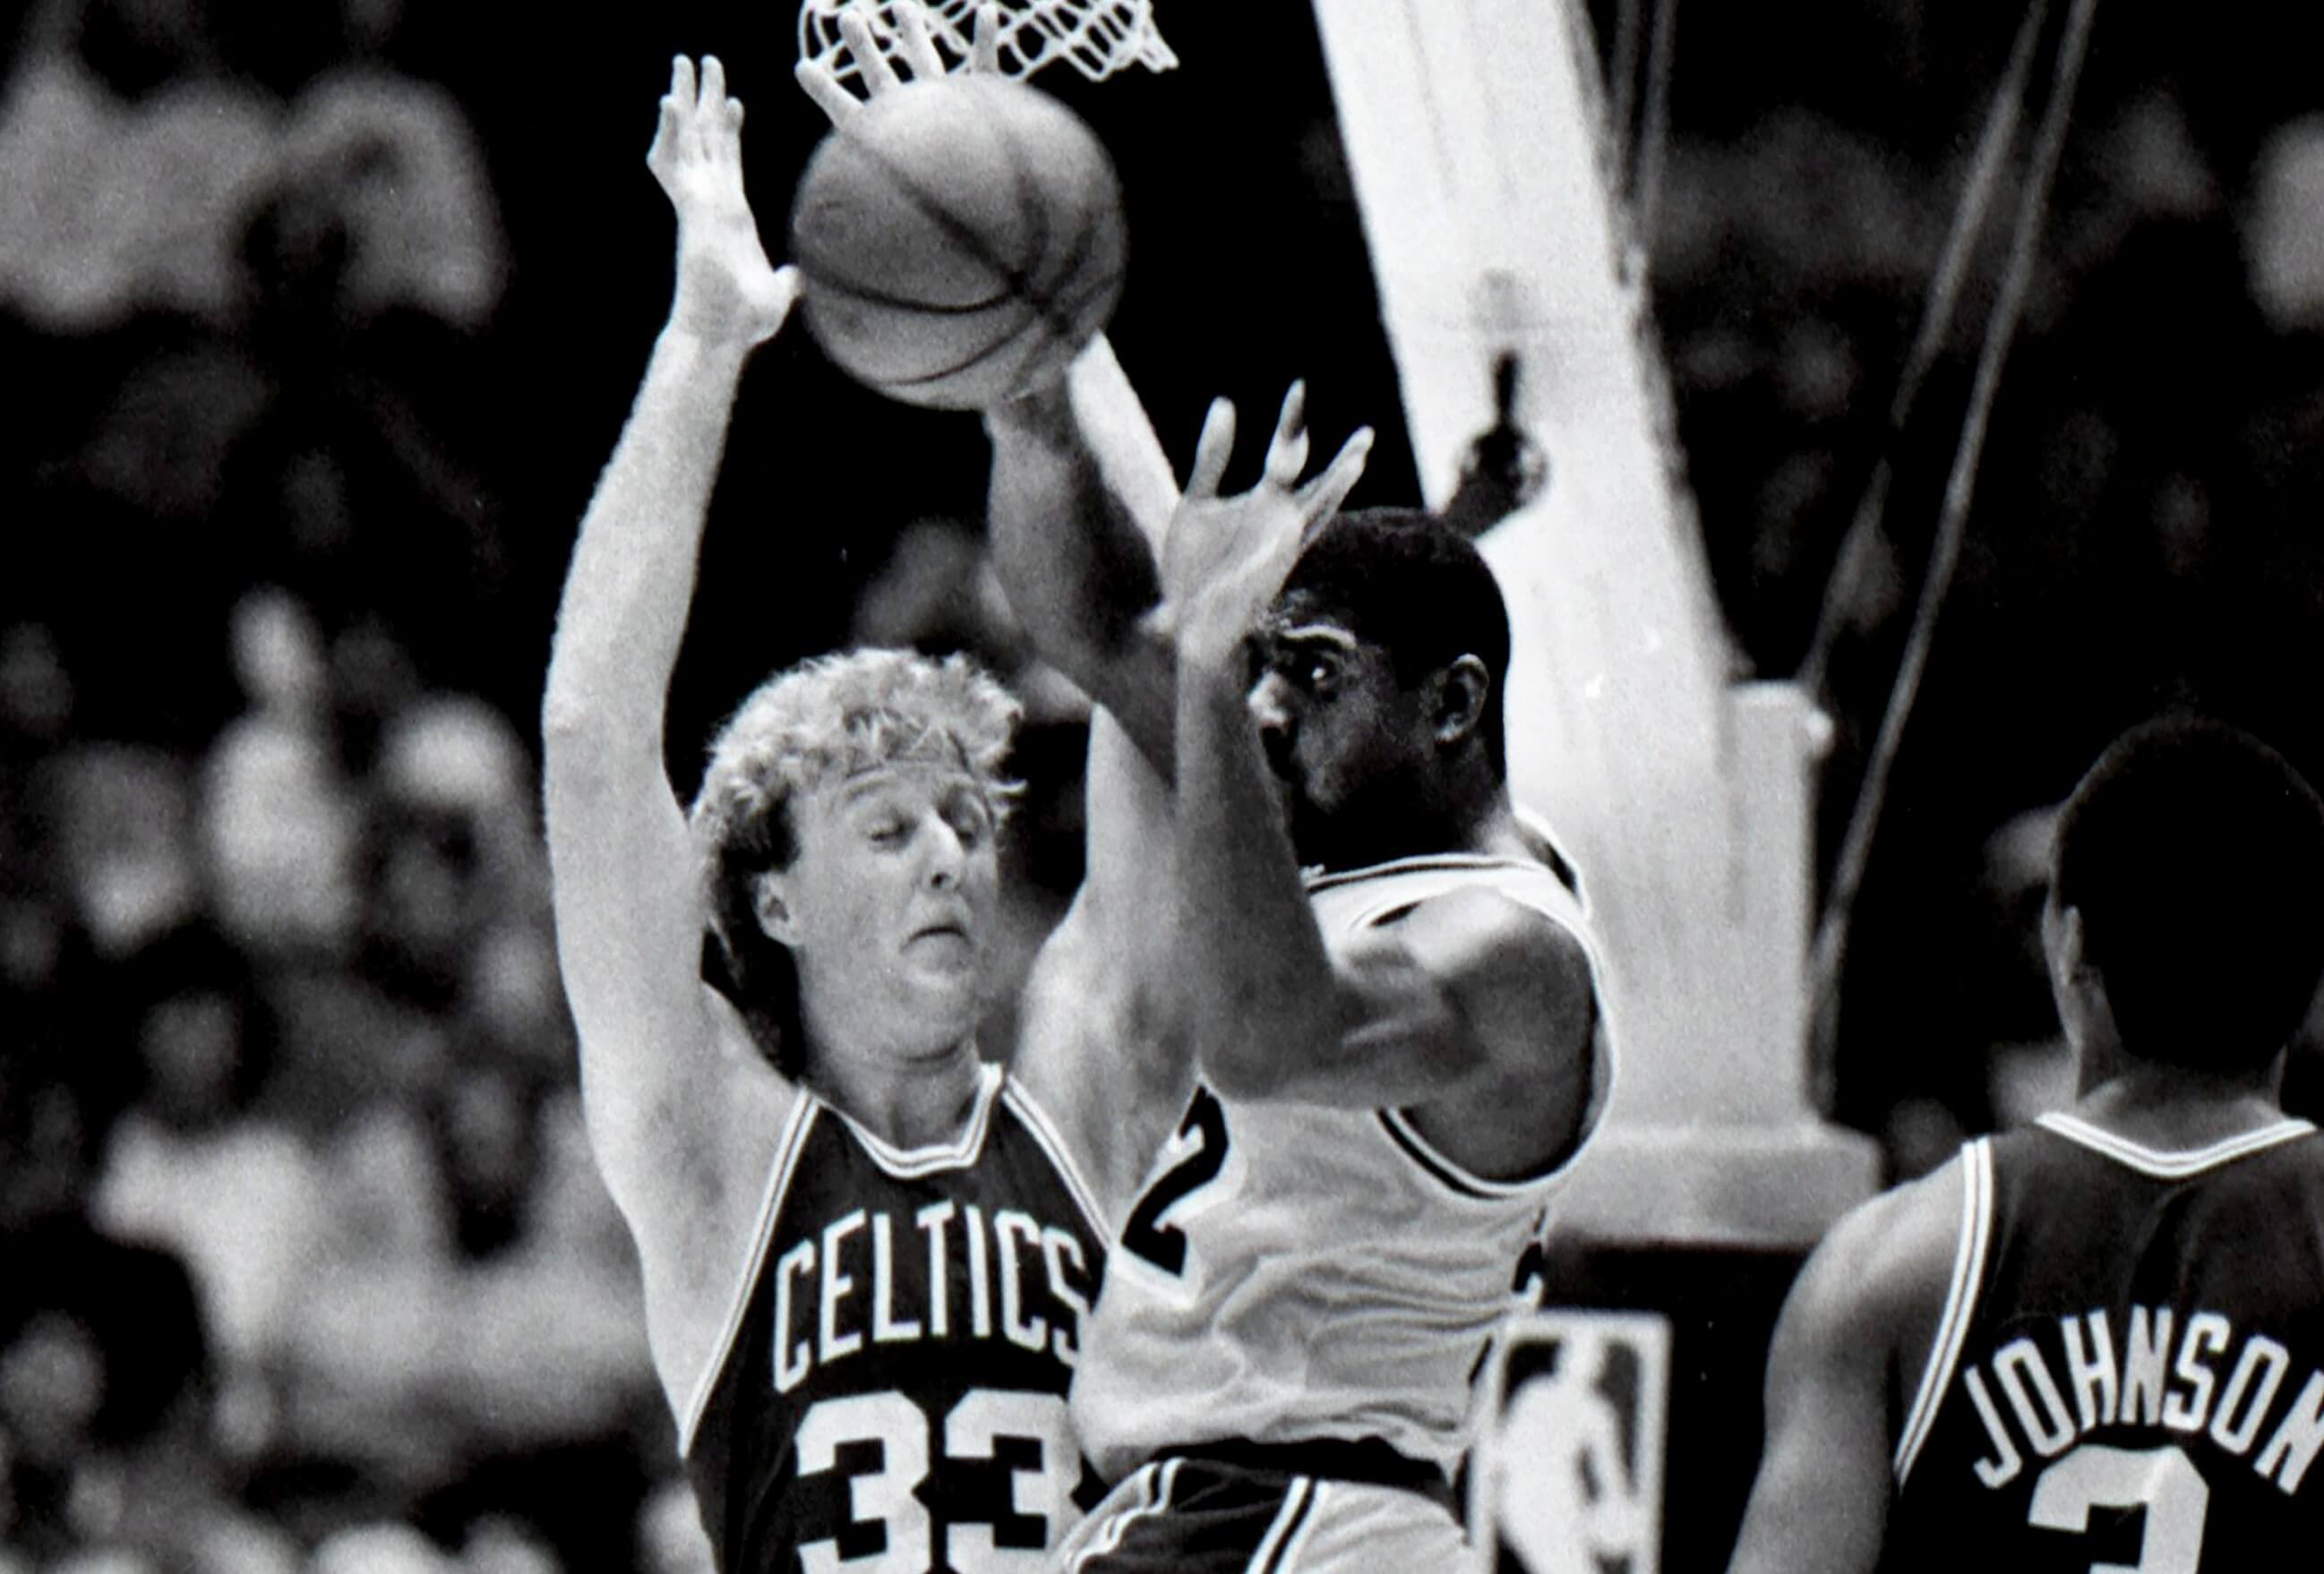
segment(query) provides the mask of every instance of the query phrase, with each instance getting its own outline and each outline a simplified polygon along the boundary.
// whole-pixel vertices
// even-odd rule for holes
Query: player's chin
[[[918,1007],[932,1017],[973,1020],[987,993],[987,971],[981,951],[946,952],[943,953],[912,958],[905,971],[905,983]]]

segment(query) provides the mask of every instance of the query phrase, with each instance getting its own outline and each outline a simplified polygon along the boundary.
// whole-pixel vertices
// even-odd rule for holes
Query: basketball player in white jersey
[[[1414,511],[1339,514],[1305,534],[1318,485],[1342,485],[1362,435],[1308,487],[1297,486],[1307,445],[1295,388],[1254,492],[1222,501],[1215,492],[1232,443],[1231,410],[1213,409],[1158,572],[1106,498],[1074,412],[1052,392],[987,412],[997,452],[992,515],[1003,580],[1046,651],[1123,721],[1176,788],[1176,848],[1152,922],[1167,929],[1174,1020],[1192,1034],[1197,1063],[1182,1119],[1120,1231],[1075,1379],[1073,1417],[1112,1493],[1061,1551],[1056,1567],[1076,1570],[1429,1569],[1463,1554],[1450,1488],[1472,1435],[1472,1380],[1502,1320],[1517,1305],[1558,1178],[1592,1129],[1610,1072],[1592,944],[1572,871],[1509,801],[1503,766],[1501,695],[1510,647],[1506,612],[1490,572],[1465,539]]]
[[[2070,1109],[2006,1136],[1973,1141],[1946,1167],[1845,1215],[1809,1259],[1780,1319],[1768,1364],[1766,1448],[1732,1566],[1737,1574],[1960,1569],[2218,1574],[2305,1560],[2324,1528],[2324,1137],[2277,1101],[2285,1054],[2324,973],[2324,804],[2283,759],[2242,732],[2180,718],[2136,728],[2104,753],[2070,797],[2058,828],[2043,934],[2060,1016],[2078,1057],[2080,1095]]]
[[[561,606],[544,704],[545,793],[561,967],[580,1037],[585,1110],[596,1162],[638,1245],[650,1348],[722,1568],[737,1572],[843,1567],[872,1555],[889,1574],[953,1574],[1037,1562],[1076,1515],[1083,1464],[1064,1404],[1111,1235],[1184,1095],[1181,1077],[1144,1059],[1165,1041],[1138,1036],[1147,858],[1167,842],[1153,775],[1102,717],[1093,724],[1088,879],[1035,966],[1009,1072],[982,1058],[973,1033],[991,1003],[998,833],[1010,787],[1000,774],[1017,707],[967,664],[876,650],[814,661],[768,681],[722,732],[690,813],[676,800],[663,765],[665,695],[683,634],[708,500],[745,358],[786,320],[797,279],[768,263],[742,185],[736,104],[715,60],[678,62],[648,162],[678,211],[677,293],[629,420],[583,521]],[[702,980],[706,928],[715,935],[732,997]]]

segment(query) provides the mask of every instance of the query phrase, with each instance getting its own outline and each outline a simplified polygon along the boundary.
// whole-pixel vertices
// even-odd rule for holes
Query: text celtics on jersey
[[[872,1346],[955,1337],[954,1305],[973,1339],[1001,1337],[1028,1351],[1049,1350],[1068,1367],[1077,1359],[1079,1322],[1088,1314],[1088,1268],[1081,1243],[1073,1233],[1014,1209],[1000,1209],[988,1222],[979,1206],[945,1200],[918,1210],[907,1220],[859,1207],[795,1241],[779,1256],[774,1279],[774,1383],[788,1394],[816,1369]],[[915,1270],[924,1259],[925,1279],[899,1262],[908,1254]],[[899,1293],[899,1277],[911,1282]]]

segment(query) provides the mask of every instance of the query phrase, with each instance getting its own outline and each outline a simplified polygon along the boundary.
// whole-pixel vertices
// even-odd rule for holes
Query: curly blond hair
[[[899,760],[936,760],[962,769],[978,782],[1000,823],[1021,786],[1002,772],[1022,707],[996,680],[964,655],[935,658],[905,649],[865,649],[809,658],[766,680],[733,713],[711,743],[709,764],[687,817],[706,919],[746,1017],[781,1070],[795,1076],[802,1070],[794,972],[788,953],[760,929],[752,893],[757,876],[788,867],[798,850],[788,804],[823,782]]]

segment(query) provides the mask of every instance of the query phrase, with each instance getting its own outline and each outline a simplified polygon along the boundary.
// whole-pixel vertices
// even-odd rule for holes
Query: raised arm
[[[994,450],[991,520],[995,555],[1013,607],[1044,654],[1095,697],[1086,760],[1084,876],[1071,909],[1049,937],[1028,980],[1017,1072],[1064,1124],[1105,1205],[1120,1218],[1144,1183],[1150,1159],[1180,1118],[1194,1081],[1190,1037],[1167,1008],[1166,926],[1158,921],[1175,837],[1170,772],[1173,652],[1151,621],[1160,584],[1156,560],[1179,493],[1139,400],[1107,342],[1101,336],[1058,386],[987,416]]]
[[[750,351],[781,326],[795,293],[794,276],[767,263],[742,189],[739,152],[740,104],[727,97],[720,63],[706,58],[698,86],[691,62],[678,59],[647,162],[678,211],[677,283],[670,318],[655,344],[635,404],[582,522],[559,611],[544,702],[544,794],[560,966],[580,1038],[583,1100],[594,1155],[640,1246],[656,1364],[678,1404],[712,1343],[751,1205],[790,1091],[751,1050],[738,1022],[698,980],[704,921],[683,815],[663,768],[663,710],[691,599],[697,550],[742,368]]]
[[[1062,382],[985,412],[993,454],[988,509],[995,565],[1011,604],[1042,658],[1080,685],[1120,726],[1164,784],[1173,774],[1173,652],[1149,621],[1162,596],[1154,529],[1145,529],[1108,476],[1107,465],[1076,410],[1074,382]],[[1086,404],[1137,407],[1109,347],[1101,343],[1076,370]]]

